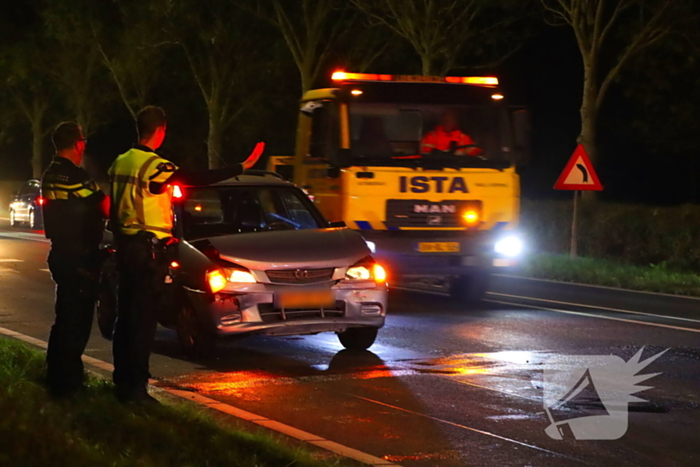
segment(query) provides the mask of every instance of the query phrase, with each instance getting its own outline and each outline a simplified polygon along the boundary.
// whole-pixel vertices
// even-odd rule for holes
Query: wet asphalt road
[[[477,307],[465,307],[444,296],[439,282],[422,280],[402,286],[424,291],[392,290],[388,320],[371,352],[355,353],[344,351],[333,334],[280,338],[255,337],[224,343],[215,358],[189,362],[178,348],[173,330],[159,329],[152,362],[153,373],[160,385],[185,388],[405,466],[567,466],[571,465],[650,466],[700,465],[700,301],[498,276],[485,303]],[[647,401],[631,403],[627,433],[618,440],[598,441],[549,438],[544,431],[550,422],[543,406],[543,367],[552,356],[617,355],[627,361],[644,345],[643,359],[670,349],[641,373],[662,373],[642,384],[653,387],[639,395]],[[49,247],[38,233],[8,227],[6,221],[0,221],[0,326],[46,340],[52,320],[53,286],[44,261]],[[111,362],[110,345],[94,331],[87,354]],[[601,414],[594,404],[576,403],[567,408],[567,418]]]

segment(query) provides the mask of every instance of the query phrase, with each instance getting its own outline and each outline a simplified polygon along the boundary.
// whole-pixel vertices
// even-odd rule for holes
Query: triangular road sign
[[[579,144],[553,188],[559,190],[601,191],[603,188],[583,145]]]

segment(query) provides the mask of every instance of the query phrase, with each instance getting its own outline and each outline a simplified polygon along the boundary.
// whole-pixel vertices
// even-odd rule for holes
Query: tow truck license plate
[[[419,242],[418,245],[418,251],[422,253],[453,253],[460,252],[460,242]]]
[[[293,292],[283,292],[275,295],[275,306],[278,308],[293,309],[308,309],[335,308],[335,298],[333,290],[313,290],[315,291]]]

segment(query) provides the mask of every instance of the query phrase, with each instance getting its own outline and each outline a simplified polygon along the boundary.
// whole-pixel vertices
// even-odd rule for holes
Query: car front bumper
[[[311,334],[323,332],[341,332],[352,327],[383,327],[387,309],[387,286],[368,281],[356,284],[339,283],[330,288],[335,298],[335,308],[323,309],[295,309],[287,310],[275,306],[275,294],[287,292],[298,292],[318,290],[318,288],[264,284],[242,284],[234,290],[227,288],[224,293],[211,294],[196,290],[186,289],[187,294],[205,328],[210,332],[220,337],[248,334],[261,334],[277,336]]]

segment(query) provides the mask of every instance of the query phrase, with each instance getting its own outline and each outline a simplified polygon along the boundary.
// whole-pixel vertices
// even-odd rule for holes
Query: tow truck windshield
[[[186,198],[183,203],[182,218],[184,237],[188,240],[218,236],[276,230],[293,230],[316,229],[326,227],[325,223],[320,214],[316,211],[302,192],[295,188],[289,187],[261,186],[211,186],[200,188],[188,188]]]
[[[461,85],[413,83],[361,83],[347,85],[345,90],[350,95],[349,104],[351,151],[354,165],[393,166],[418,166],[506,168],[511,164],[510,133],[506,107],[492,97],[497,92],[492,89]]]

